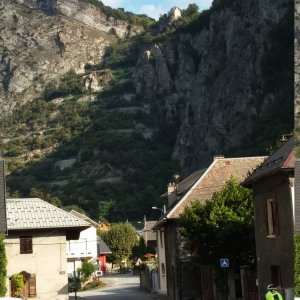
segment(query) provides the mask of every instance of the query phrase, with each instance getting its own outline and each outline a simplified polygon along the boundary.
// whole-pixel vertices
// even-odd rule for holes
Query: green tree
[[[142,236],[139,240],[138,245],[134,246],[132,250],[132,256],[135,257],[143,258],[144,256],[147,252],[147,250],[144,238]]]
[[[187,8],[184,10],[183,11],[183,15],[189,17],[190,17],[196,14],[199,15],[199,8],[197,4],[193,3],[194,4],[189,4]]]
[[[43,192],[34,187],[30,189],[30,197],[37,198],[39,198],[52,204],[58,207],[61,207],[62,205],[60,199],[58,197],[50,195],[50,194]]]
[[[253,198],[250,190],[241,186],[237,180],[232,177],[224,186],[220,191],[214,194],[211,200],[204,203],[199,201],[195,202],[189,207],[185,208],[184,212],[180,217],[180,232],[185,239],[187,248],[199,259],[200,263],[205,263],[218,265],[220,257],[229,257],[232,266],[239,266],[243,264],[253,265],[255,261],[254,220],[253,217]]]
[[[0,236],[0,296],[5,296],[5,295],[7,291],[6,284],[7,266],[7,260],[6,256],[4,240],[4,236]]]
[[[123,223],[118,223],[113,224],[108,231],[100,233],[101,237],[106,243],[109,247],[112,252],[108,257],[108,259],[113,265],[117,265],[121,266],[122,260],[126,260],[131,256],[133,247],[137,245],[138,241],[137,234],[135,228],[131,224],[127,222]]]
[[[82,275],[84,280],[86,280],[90,278],[90,277],[96,269],[93,263],[86,260],[84,262],[83,260],[82,267],[79,269],[78,270],[81,274]]]
[[[294,286],[295,296],[298,297],[300,296],[300,235],[298,234],[299,235],[295,235],[294,242],[295,248],[294,271],[294,282],[295,280]]]
[[[13,296],[18,297],[21,295],[21,292],[24,287],[25,283],[25,282],[23,274],[19,273],[17,274],[13,274],[11,278],[12,286],[13,286],[13,290],[12,292]]]

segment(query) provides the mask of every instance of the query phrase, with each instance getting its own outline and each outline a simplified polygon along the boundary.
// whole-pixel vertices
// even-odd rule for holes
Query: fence
[[[154,270],[150,271],[151,270],[144,270],[146,271],[141,271],[140,276],[140,287],[145,290],[149,292],[157,292],[158,288],[158,272]]]

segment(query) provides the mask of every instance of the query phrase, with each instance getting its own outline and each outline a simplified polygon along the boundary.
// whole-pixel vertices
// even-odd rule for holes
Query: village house
[[[299,200],[295,202],[294,196],[294,171],[295,155],[294,138],[291,137],[245,180],[245,185],[253,189],[254,203],[255,231],[257,262],[257,276],[259,295],[260,299],[264,299],[267,285],[274,284],[285,295],[285,299],[293,299],[294,273],[294,224],[296,224],[295,231],[299,230],[299,219],[294,220],[295,212],[299,213]],[[295,195],[299,198],[299,189]]]
[[[67,241],[67,246],[68,276],[72,277],[78,268],[81,268],[83,260],[89,261],[93,263],[97,271],[95,275],[102,275],[106,273],[106,254],[112,253],[105,242],[97,235],[97,231],[99,224],[91,219],[85,215],[74,210],[69,213],[76,217],[81,219],[88,223],[90,227],[80,232],[80,236],[78,240],[71,240]]]
[[[214,271],[211,266],[203,266],[200,270],[192,272],[184,266],[189,254],[184,252],[181,246],[182,242],[177,230],[178,219],[185,207],[196,201],[205,201],[210,200],[214,193],[220,190],[231,177],[234,177],[241,182],[247,177],[249,173],[262,163],[267,157],[225,158],[221,156],[216,156],[210,166],[206,169],[200,170],[194,173],[179,183],[170,183],[168,186],[168,191],[165,195],[168,199],[168,210],[154,226],[153,229],[157,231],[158,241],[159,277],[159,293],[166,294],[172,299],[217,299],[217,293],[214,283]],[[240,274],[234,274],[232,269],[228,276],[229,292],[229,299],[237,299],[243,295],[236,295],[236,283],[241,284]]]
[[[13,295],[16,291],[14,284],[12,284],[12,277],[17,274],[22,274],[25,282],[20,295],[25,299],[29,298],[36,299],[51,299],[64,300],[68,299],[68,283],[66,251],[66,242],[69,240],[74,240],[78,239],[81,231],[90,227],[90,224],[53,205],[38,198],[22,198],[18,199],[6,199],[6,205],[7,225],[8,231],[5,240],[5,246],[8,264],[7,265],[7,296]]]
[[[143,234],[143,239],[144,237],[145,244],[149,251],[150,250],[155,251],[156,254],[157,248],[157,241],[156,234],[152,229],[152,228],[157,221],[146,221],[146,219],[144,223]]]

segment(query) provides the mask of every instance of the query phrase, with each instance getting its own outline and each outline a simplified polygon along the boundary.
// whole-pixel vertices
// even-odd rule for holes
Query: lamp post
[[[163,209],[159,208],[155,206],[152,207],[153,210],[160,210],[161,211],[161,215],[165,214],[166,212],[166,208],[164,204]]]

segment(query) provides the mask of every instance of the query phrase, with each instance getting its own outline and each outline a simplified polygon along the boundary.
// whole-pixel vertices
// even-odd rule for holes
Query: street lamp
[[[166,213],[166,209],[165,205],[163,205],[163,209],[159,208],[155,206],[152,206],[152,209],[155,210],[160,210],[162,215]]]
[[[163,210],[160,208],[153,206],[152,209],[155,210],[160,210],[163,214]]]

